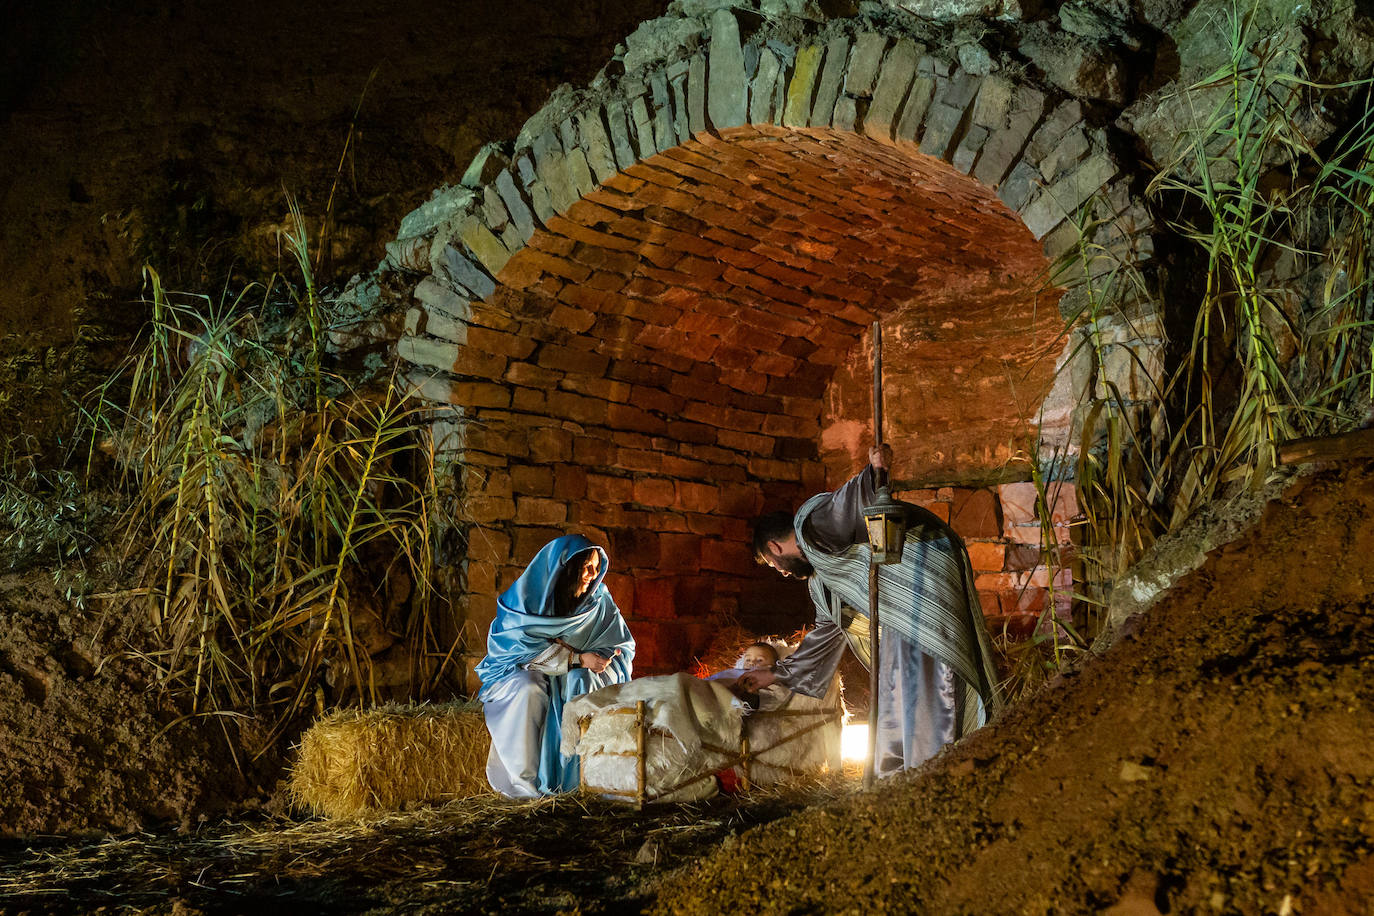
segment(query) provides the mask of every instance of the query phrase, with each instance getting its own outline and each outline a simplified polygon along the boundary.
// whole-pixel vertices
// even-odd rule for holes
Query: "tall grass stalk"
[[[1080,244],[1056,265],[1052,281],[1073,291],[1082,307],[1067,320],[1093,381],[1080,395],[1076,486],[1086,520],[1081,557],[1086,601],[1106,601],[1113,583],[1161,533],[1172,530],[1227,486],[1262,484],[1276,464],[1277,446],[1290,437],[1349,429],[1374,399],[1374,288],[1368,261],[1374,238],[1374,125],[1368,80],[1335,87],[1313,85],[1273,38],[1252,41],[1250,18],[1236,11],[1226,19],[1230,56],[1215,72],[1183,92],[1194,118],[1146,190],[1173,230],[1195,246],[1204,263],[1191,333],[1166,373],[1150,372],[1131,348],[1132,373],[1150,389],[1125,391],[1109,367],[1108,351],[1122,342],[1103,335],[1103,326],[1121,327],[1140,304],[1165,298],[1103,239],[1123,234],[1106,220],[1079,214]],[[1349,130],[1317,149],[1293,113],[1305,96],[1330,90],[1358,92],[1364,107]],[[1324,286],[1314,297],[1298,284],[1275,277],[1323,276]]]
[[[419,698],[441,678],[452,648],[440,643],[431,600],[431,526],[436,488],[425,413],[393,379],[365,383],[325,369],[325,305],[309,276],[287,327],[267,329],[244,295],[228,304],[168,293],[149,269],[153,320],[141,346],[99,394],[95,434],[113,442],[133,498],[122,522],[140,580],[134,592],[148,592],[155,647],[141,653],[166,689],[186,698],[195,713],[243,713],[264,716],[274,737],[324,688],[336,699],[375,701],[382,697],[370,645],[401,644],[410,657],[407,693]],[[304,226],[293,206],[298,236],[288,242],[306,268]],[[398,608],[387,600],[385,585],[409,590],[410,599]]]
[[[1208,266],[1190,343],[1180,367],[1187,427],[1185,465],[1177,477],[1171,527],[1234,480],[1258,486],[1277,464],[1277,445],[1288,439],[1338,425],[1339,405],[1352,381],[1368,373],[1369,359],[1349,360],[1353,334],[1368,315],[1352,320],[1350,307],[1366,297],[1372,140],[1368,115],[1328,153],[1318,152],[1291,113],[1305,94],[1324,89],[1304,79],[1292,54],[1270,40],[1251,42],[1250,18],[1234,10],[1227,19],[1230,56],[1223,66],[1189,91],[1188,100],[1216,98],[1181,135],[1174,154],[1152,181],[1147,192],[1177,209],[1170,225],[1202,249]],[[1335,251],[1344,254],[1356,294],[1339,303],[1331,296],[1308,316],[1298,307],[1297,296],[1271,282],[1274,265],[1285,257],[1311,267],[1325,255],[1305,248],[1315,214],[1336,202],[1350,205]],[[1223,396],[1225,366],[1219,360],[1239,366],[1239,382]]]

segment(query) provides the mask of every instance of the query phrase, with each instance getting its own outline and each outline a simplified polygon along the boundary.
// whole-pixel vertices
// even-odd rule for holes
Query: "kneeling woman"
[[[538,552],[521,576],[498,598],[498,612],[488,635],[488,653],[475,670],[482,682],[480,694],[492,742],[486,773],[493,788],[506,796],[522,798],[574,790],[578,785],[578,758],[562,756],[559,749],[563,705],[575,696],[630,679],[635,642],[603,581],[607,567],[606,552],[578,534],[553,539]]]

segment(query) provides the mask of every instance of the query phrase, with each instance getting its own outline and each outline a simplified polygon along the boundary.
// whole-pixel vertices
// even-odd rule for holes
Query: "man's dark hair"
[[[768,554],[768,541],[783,541],[794,529],[794,518],[792,513],[784,512],[773,512],[756,518],[753,527],[753,548],[756,561],[761,563]]]

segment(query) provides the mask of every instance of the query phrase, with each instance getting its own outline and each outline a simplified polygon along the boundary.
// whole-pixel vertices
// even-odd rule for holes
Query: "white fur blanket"
[[[616,797],[633,797],[637,784],[636,739],[633,715],[613,710],[633,712],[638,701],[646,701],[649,729],[646,747],[646,795],[649,800],[678,802],[704,798],[717,792],[713,773],[729,764],[731,755],[738,752],[743,704],[722,685],[685,674],[642,678],[597,690],[569,701],[563,712],[562,753],[580,755],[584,783],[594,790],[600,789],[616,793]],[[579,737],[579,720],[588,718],[587,732]],[[694,776],[702,777],[669,792]]]

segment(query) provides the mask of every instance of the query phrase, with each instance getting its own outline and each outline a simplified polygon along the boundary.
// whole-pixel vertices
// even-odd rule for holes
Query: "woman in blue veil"
[[[492,741],[486,772],[493,789],[511,797],[524,798],[575,790],[579,781],[578,759],[560,754],[562,710],[567,700],[604,686],[630,680],[635,642],[603,581],[607,568],[606,552],[581,535],[567,535],[549,542],[536,554],[520,577],[498,598],[498,612],[488,634],[488,654],[474,670],[483,683],[479,694]]]

